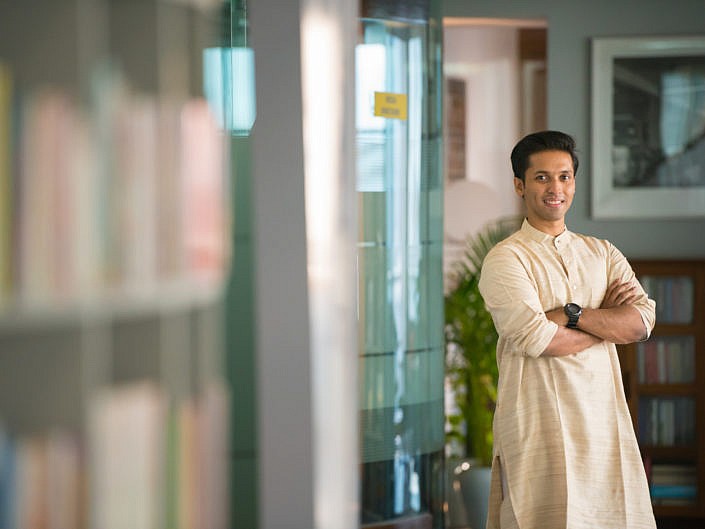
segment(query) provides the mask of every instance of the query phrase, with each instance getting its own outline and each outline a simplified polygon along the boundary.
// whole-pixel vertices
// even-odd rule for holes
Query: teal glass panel
[[[441,319],[443,312],[437,308],[443,302],[442,290],[437,287],[442,284],[442,269],[438,268],[438,263],[442,258],[442,242],[425,241],[422,245],[408,246],[407,251],[407,261],[406,280],[408,292],[407,301],[407,341],[409,350],[418,350],[443,347],[443,335],[437,331],[443,324]]]
[[[358,247],[358,260],[360,299],[359,311],[360,317],[367,323],[361,329],[365,352],[372,354],[387,354],[395,349],[398,342],[394,316],[393,292],[394,282],[385,274],[378,273],[379,270],[386,270],[391,257],[392,251],[383,245],[372,245]]]
[[[360,340],[360,411],[362,446],[361,521],[364,525],[398,518],[431,514],[433,529],[443,528],[443,476],[444,420],[443,397],[444,361],[442,267],[442,182],[441,173],[440,28],[428,9],[412,9],[399,2],[383,2],[362,8],[382,14],[378,17],[361,18],[361,41],[356,50],[356,120],[357,180],[359,229],[358,248]],[[374,105],[380,93],[406,99],[406,112],[393,117]]]

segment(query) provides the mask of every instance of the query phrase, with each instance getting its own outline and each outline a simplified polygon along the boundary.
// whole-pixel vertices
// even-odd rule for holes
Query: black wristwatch
[[[564,306],[564,311],[569,319],[567,325],[568,328],[577,328],[579,318],[582,313],[582,307],[575,303],[569,303]]]

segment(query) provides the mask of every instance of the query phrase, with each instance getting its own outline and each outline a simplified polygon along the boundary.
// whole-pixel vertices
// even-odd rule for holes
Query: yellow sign
[[[375,116],[405,120],[407,119],[407,94],[402,94],[379,92],[374,93],[375,98],[374,113]]]

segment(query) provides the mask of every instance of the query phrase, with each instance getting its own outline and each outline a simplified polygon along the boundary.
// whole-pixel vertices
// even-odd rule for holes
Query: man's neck
[[[538,230],[551,236],[555,237],[559,235],[565,231],[566,227],[564,219],[557,221],[546,221],[538,219],[532,218],[527,217],[527,220],[531,226]]]

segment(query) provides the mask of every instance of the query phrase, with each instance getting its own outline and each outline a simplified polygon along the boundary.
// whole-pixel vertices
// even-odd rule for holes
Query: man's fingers
[[[621,283],[615,291],[615,300],[618,305],[622,305],[627,304],[635,300],[638,296],[637,292],[636,287],[633,283]]]
[[[606,308],[628,304],[637,299],[638,297],[637,285],[632,282],[621,282],[620,280],[616,280],[611,283],[607,289],[601,307]]]

